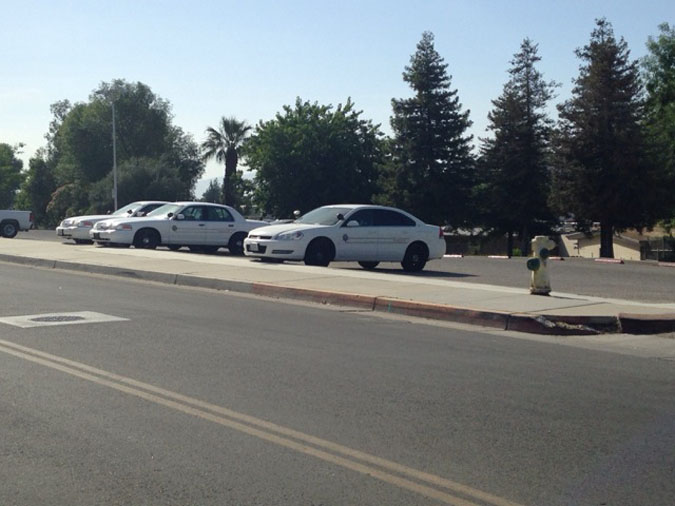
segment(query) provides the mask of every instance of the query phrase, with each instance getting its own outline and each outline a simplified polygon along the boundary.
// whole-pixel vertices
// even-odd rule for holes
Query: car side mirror
[[[338,221],[343,221],[344,219],[344,215],[342,213],[338,213],[337,216]]]
[[[351,221],[347,222],[346,227],[359,227],[360,225],[360,223],[356,220],[349,220]]]

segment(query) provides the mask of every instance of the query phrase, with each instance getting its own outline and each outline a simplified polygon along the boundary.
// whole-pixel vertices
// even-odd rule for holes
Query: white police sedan
[[[175,250],[187,245],[192,250],[198,250],[206,252],[215,252],[221,247],[228,248],[231,254],[243,255],[243,241],[249,231],[267,223],[263,221],[248,220],[234,209],[225,205],[201,202],[175,202],[159,207],[145,217],[133,219],[111,219],[98,222],[90,232],[90,238],[100,245],[134,246],[138,248],[154,249],[161,244]]]
[[[397,208],[372,205],[345,204],[325,206],[315,209],[292,222],[262,227],[252,230],[244,241],[245,255],[266,260],[303,260],[308,265],[326,266],[332,261],[357,261],[364,269],[373,269],[381,262],[400,262],[404,270],[411,272],[422,270],[428,260],[443,257],[446,246],[441,227],[426,224],[410,214]]]
[[[136,201],[125,206],[110,214],[102,215],[91,215],[77,216],[64,219],[56,229],[57,236],[67,239],[72,239],[77,244],[92,243],[89,233],[96,222],[108,219],[127,217],[140,217],[144,216],[155,209],[167,203],[166,201]]]

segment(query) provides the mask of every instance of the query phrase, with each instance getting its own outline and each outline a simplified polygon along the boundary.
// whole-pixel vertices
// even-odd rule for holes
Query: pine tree
[[[613,234],[616,229],[645,226],[653,223],[649,190],[653,176],[647,161],[642,125],[643,103],[637,61],[629,61],[630,53],[623,38],[616,40],[610,23],[601,18],[592,33],[590,43],[575,52],[583,62],[570,99],[558,107],[560,116],[552,201],[560,211],[573,213],[578,221],[600,222],[601,232],[600,257],[613,258]]]
[[[492,101],[494,108],[488,115],[489,123],[488,130],[493,131],[494,137],[482,140],[480,167],[483,178],[479,201],[484,203],[487,224],[508,235],[508,255],[512,256],[514,232],[521,238],[521,251],[527,252],[532,233],[544,231],[552,219],[547,203],[549,184],[549,140],[553,122],[546,114],[547,104],[552,97],[557,83],[545,81],[535,66],[541,59],[537,54],[538,46],[526,38],[511,62],[510,79],[504,86],[502,96]]]
[[[671,27],[668,23],[664,23],[659,26],[660,33],[657,38],[649,37],[647,44],[649,52],[647,56],[643,58],[642,63],[647,94],[646,109],[646,123],[649,140],[656,165],[663,170],[659,195],[663,203],[659,217],[664,219],[666,227],[671,230],[675,227],[675,199],[673,199],[673,188],[675,188],[675,26]]]
[[[385,201],[406,208],[429,223],[447,223],[458,226],[466,222],[468,215],[468,200],[470,195],[474,162],[471,153],[471,136],[466,133],[471,124],[468,111],[462,112],[456,90],[451,90],[451,78],[447,73],[447,65],[434,48],[434,38],[432,33],[424,32],[409,65],[405,67],[403,78],[411,87],[415,94],[411,99],[392,99],[393,115],[391,122],[394,136],[391,142],[390,161]]]

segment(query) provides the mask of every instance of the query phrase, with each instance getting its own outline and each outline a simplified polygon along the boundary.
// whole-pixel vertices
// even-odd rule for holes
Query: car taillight
[[[442,227],[439,226],[439,235],[438,237],[440,238],[444,238],[444,235]]]

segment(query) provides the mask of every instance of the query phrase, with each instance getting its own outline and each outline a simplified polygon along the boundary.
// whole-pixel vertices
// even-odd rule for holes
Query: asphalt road
[[[430,504],[497,505],[666,505],[675,500],[675,364],[656,353],[650,358],[517,338],[513,334],[417,321],[191,289],[1,264],[0,317],[89,310],[125,319],[111,322],[23,328],[0,322],[0,483],[0,505],[160,504],[165,505],[423,505]]]
[[[648,302],[675,302],[675,267],[660,266],[653,262],[636,262],[630,261],[623,264],[609,264],[596,262],[590,259],[569,258],[564,261],[549,261],[551,285],[554,292],[558,292]],[[430,262],[423,272],[414,275],[503,286],[529,288],[530,274],[526,267],[526,258],[496,259],[474,256],[461,258],[447,258]],[[17,239],[58,241],[63,242],[62,238],[57,237],[53,230],[34,230],[18,234]],[[407,276],[411,275],[402,271],[400,265],[384,263],[379,266],[380,270]],[[330,268],[349,269],[362,269],[355,263],[333,263]],[[219,250],[219,255],[228,255],[227,250]],[[184,254],[195,254],[186,250]]]

